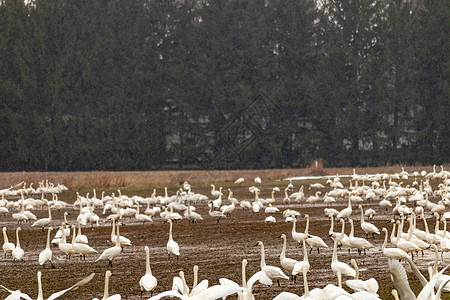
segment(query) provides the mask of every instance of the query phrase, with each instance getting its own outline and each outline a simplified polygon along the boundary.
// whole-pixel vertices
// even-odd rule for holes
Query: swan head
[[[382,229],[382,232],[386,232],[387,234],[387,230],[384,226]]]
[[[281,234],[279,237],[279,238],[286,239],[286,235],[285,234]]]
[[[21,231],[22,230],[21,227],[17,227],[16,231]]]
[[[256,245],[254,246],[263,246],[263,242],[262,241],[258,241]]]
[[[245,267],[248,263],[247,259],[243,259],[242,262],[242,263]]]

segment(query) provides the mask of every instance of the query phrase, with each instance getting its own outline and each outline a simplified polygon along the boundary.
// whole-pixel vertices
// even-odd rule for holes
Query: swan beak
[[[259,243],[256,243],[255,246],[259,246]]]
[[[283,235],[279,235],[278,238],[281,238],[282,236]]]

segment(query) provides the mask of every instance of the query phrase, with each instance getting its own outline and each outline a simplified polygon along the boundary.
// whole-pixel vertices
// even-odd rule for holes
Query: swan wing
[[[238,284],[235,282],[226,278],[220,278],[219,281],[221,285],[229,285],[231,286],[240,287],[239,284]]]
[[[247,282],[247,287],[251,292],[253,284],[257,281],[265,285],[272,285],[273,283],[273,281],[268,277],[264,271],[257,271]]]
[[[406,256],[405,258],[410,265],[413,272],[417,277],[421,283],[423,287],[428,283],[428,282],[424,276],[422,274],[417,268],[415,264],[409,256]]]
[[[205,279],[203,280],[193,288],[190,294],[192,296],[194,296],[200,293],[208,288],[208,284],[209,284],[208,280]]]
[[[26,294],[23,293],[18,290],[14,291],[9,289],[2,285],[0,285],[0,288],[2,288],[6,291],[10,293],[10,294],[17,295],[20,297],[18,298],[10,298],[13,299],[18,299],[23,298],[27,300],[34,300]]]
[[[248,289],[227,285],[215,285],[203,291],[197,295],[190,297],[194,300],[194,299],[199,300],[213,300],[237,293]]]
[[[448,264],[444,269],[442,269],[439,273],[432,277],[430,281],[425,285],[417,297],[417,300],[423,300],[432,299],[432,298],[434,294],[434,288],[436,284],[436,283],[439,278],[449,266]]]
[[[388,261],[389,268],[390,274],[391,272],[393,282],[395,287],[399,293],[401,299],[416,299],[415,295],[414,294],[409,285],[407,276],[406,272],[404,268],[398,260],[394,260],[390,259]]]
[[[177,276],[176,275],[173,279],[172,287],[172,291],[176,291],[180,293],[183,293],[184,288],[183,287],[183,282],[181,278]],[[187,294],[189,294],[189,287],[185,286],[187,287]]]
[[[95,274],[96,273],[92,273],[92,274],[77,282],[77,283],[70,287],[66,289],[52,294],[47,300],[52,300],[57,298],[61,296],[68,291],[76,289],[86,284],[92,280]]]
[[[164,297],[176,297],[180,299],[186,299],[188,298],[183,296],[183,295],[176,291],[172,290],[168,291],[166,291],[159,294],[148,299],[149,300],[156,300],[160,299]]]

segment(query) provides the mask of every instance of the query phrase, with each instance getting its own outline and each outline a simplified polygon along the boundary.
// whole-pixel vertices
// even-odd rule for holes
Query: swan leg
[[[320,254],[319,250],[321,249],[317,248],[318,254]]]
[[[311,253],[313,249],[312,246],[309,253],[311,254]]]
[[[278,279],[277,278],[277,283],[280,288],[280,283]]]
[[[140,298],[142,298],[143,294],[143,290],[141,288],[140,294]]]
[[[56,268],[52,262],[50,260],[51,264],[51,268]]]
[[[108,260],[108,267],[112,267],[112,261],[110,260]]]

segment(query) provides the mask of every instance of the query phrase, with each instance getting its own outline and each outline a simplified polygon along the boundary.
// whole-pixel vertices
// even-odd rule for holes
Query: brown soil
[[[248,260],[247,279],[260,269],[260,248],[256,246],[257,241],[264,241],[267,264],[280,266],[279,258],[281,247],[280,234],[285,233],[288,238],[287,257],[303,260],[303,252],[291,236],[292,223],[284,223],[281,212],[275,215],[278,223],[264,224],[265,212],[254,213],[237,208],[228,220],[221,220],[217,225],[215,219],[209,218],[207,203],[196,204],[197,211],[204,217],[204,221],[191,225],[186,219],[174,224],[173,238],[180,246],[181,255],[178,261],[172,257],[168,258],[166,248],[169,226],[156,216],[151,224],[138,224],[132,219],[124,219],[121,233],[132,241],[133,245],[125,248],[120,256],[114,259],[109,290],[110,294],[121,294],[123,299],[140,299],[139,280],[145,273],[145,257],[144,246],[150,246],[152,272],[159,282],[154,293],[159,293],[170,289],[173,277],[183,270],[190,286],[193,280],[192,270],[194,265],[199,265],[199,280],[208,279],[210,286],[218,283],[219,278],[225,277],[241,284],[241,262],[244,258]],[[31,223],[21,225],[23,230],[20,234],[21,245],[25,252],[25,262],[12,262],[10,258],[0,257],[0,284],[14,290],[18,289],[34,298],[37,298],[37,271],[42,270],[44,297],[48,297],[54,292],[68,287],[92,272],[97,273],[91,282],[77,290],[66,294],[60,299],[89,299],[103,297],[104,278],[105,272],[108,268],[105,261],[93,262],[103,250],[112,246],[110,239],[111,225],[104,222],[106,215],[102,215],[102,210],[98,208],[95,212],[102,218],[100,227],[82,227],[83,234],[88,236],[90,245],[100,253],[88,256],[82,261],[78,256],[67,260],[62,252],[56,247],[52,247],[55,269],[41,267],[37,261],[39,252],[45,248],[47,231],[31,228]],[[309,288],[323,288],[328,283],[337,284],[337,280],[331,271],[332,240],[328,236],[330,222],[322,211],[326,206],[322,203],[314,205],[303,203],[288,206],[311,217],[310,233],[322,237],[329,247],[319,252],[314,250],[309,256],[311,271],[308,275]],[[351,258],[355,258],[359,266],[361,279],[373,277],[378,280],[380,286],[379,293],[382,299],[392,299],[390,292],[393,287],[387,267],[387,259],[382,256],[381,251],[383,236],[376,236],[374,240],[368,239],[376,246],[365,255],[359,255],[354,251],[349,254],[346,249],[338,250],[338,259],[349,264]],[[297,283],[286,280],[281,281],[281,287],[256,284],[253,290],[256,299],[271,299],[282,291],[288,291],[303,295],[303,282],[301,278]],[[386,211],[380,208],[377,202],[363,204],[365,209],[372,207],[377,213],[373,222],[378,228],[386,227],[390,230],[390,210]],[[11,213],[5,216],[0,216],[0,226],[8,227],[8,236],[11,242],[15,242],[14,230],[18,225],[12,221]],[[426,275],[426,267],[433,262],[434,256],[431,251],[427,251],[424,257],[415,258],[420,270]],[[232,189],[237,200],[252,199],[246,184]],[[359,210],[354,208],[352,217],[355,221],[355,236],[365,236],[359,226]],[[63,219],[63,211],[54,211],[52,227],[57,227]],[[268,198],[274,183],[260,187],[263,192],[262,198]],[[78,211],[68,208],[70,224],[75,224]],[[416,293],[420,285],[412,273],[407,274]],[[304,231],[305,220],[301,217],[297,223],[297,231]],[[283,212],[282,193],[277,193],[277,205]],[[346,199],[331,206],[339,210],[346,206]],[[38,218],[47,217],[47,210],[34,211]],[[209,189],[205,187],[194,192],[209,194]],[[282,190],[287,185],[285,180],[276,183]],[[147,189],[142,195],[149,196],[152,189]],[[6,297],[6,293],[0,290],[0,297]],[[429,219],[430,226],[434,226],[434,219]],[[74,191],[69,192],[70,198],[74,201],[73,195]],[[144,299],[150,298],[150,294],[145,292]],[[417,223],[423,230],[423,221]],[[294,182],[297,191],[300,184]],[[236,295],[227,299],[237,299]],[[163,192],[159,188],[158,195]]]

